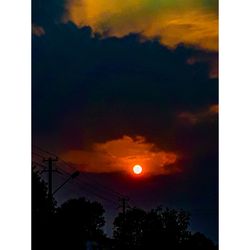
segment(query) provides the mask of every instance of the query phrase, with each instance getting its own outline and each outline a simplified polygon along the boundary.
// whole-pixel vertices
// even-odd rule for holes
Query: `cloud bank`
[[[96,32],[100,33],[104,36],[114,36],[121,37],[131,33],[139,33],[149,39],[158,37],[162,44],[175,48],[179,43],[183,43],[187,45],[196,46],[207,50],[218,51],[218,5],[217,1],[177,0],[128,0],[124,1],[110,0],[69,0],[65,5],[66,13],[64,16],[64,21],[73,21],[78,27],[89,26]]]
[[[189,156],[201,151],[216,150],[217,130],[216,118],[212,123],[203,122],[194,130],[186,126],[184,121],[180,122],[176,117],[183,112],[189,112],[197,114],[208,107],[218,103],[218,79],[209,77],[209,65],[202,61],[196,61],[191,64],[187,61],[191,57],[207,57],[209,53],[196,49],[179,46],[174,50],[169,49],[156,41],[141,41],[141,36],[133,34],[120,38],[113,37],[104,39],[95,35],[89,27],[79,28],[72,23],[48,26],[43,36],[33,36],[33,71],[32,78],[33,82],[32,93],[33,131],[35,144],[49,148],[53,151],[65,153],[70,150],[87,150],[94,145],[120,139],[125,135],[134,138],[139,135],[165,152],[184,152]]]

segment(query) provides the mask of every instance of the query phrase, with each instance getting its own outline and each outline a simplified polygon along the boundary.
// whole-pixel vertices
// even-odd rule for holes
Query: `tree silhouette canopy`
[[[50,207],[51,209],[50,203],[48,197],[48,190],[47,185],[41,178],[38,172],[33,167],[32,172],[32,248],[35,249],[42,249],[46,248],[46,244],[47,242],[45,237],[44,239],[44,236],[48,230],[50,222],[51,217],[50,216]],[[54,210],[55,200],[53,203],[53,212]]]
[[[147,249],[161,249],[182,250],[186,249],[199,250],[209,250],[216,249],[215,245],[203,235],[199,233],[193,235],[189,230],[190,216],[186,211],[159,207],[148,212],[141,209],[135,208],[130,209],[124,214],[120,213],[115,219],[114,224],[114,237],[116,241],[116,249],[146,250]]]
[[[76,250],[85,249],[88,241],[96,242],[103,244],[105,243],[106,239],[102,229],[105,223],[103,206],[99,203],[89,201],[84,198],[74,199],[67,201],[60,206],[56,208],[56,202],[53,200],[53,208],[51,211],[51,206],[48,197],[48,189],[46,183],[41,178],[37,172],[33,168],[32,173],[32,249],[69,249]]]
[[[96,241],[101,242],[106,238],[101,228],[105,225],[104,214],[104,210],[101,204],[97,202],[92,202],[88,201],[84,198],[80,198],[78,199],[72,199],[64,203],[57,211],[55,219],[58,239],[58,242],[60,242],[60,249],[84,249],[88,241]]]
[[[102,230],[105,224],[104,215],[104,208],[100,203],[87,200],[83,197],[76,199],[71,199],[62,204],[60,207],[56,207],[56,203],[53,199],[53,210],[51,207],[48,197],[48,192],[47,185],[41,178],[38,173],[33,168],[32,173],[32,249],[37,250],[47,249],[74,250],[92,249],[139,250],[159,249],[184,250],[214,250],[219,248],[213,242],[200,233],[191,233],[189,229],[190,219],[190,215],[186,211],[159,207],[148,211],[136,207],[128,209],[125,213],[119,213],[114,221],[113,239],[107,237]]]
[[[129,249],[151,249],[155,248],[160,249],[168,247],[174,248],[188,237],[190,233],[188,230],[189,220],[189,214],[181,210],[179,211],[172,209],[163,209],[160,207],[147,212],[137,208],[132,208],[126,212],[125,216],[120,213],[116,218],[114,222],[114,238],[118,241],[116,242],[122,243],[123,247]]]

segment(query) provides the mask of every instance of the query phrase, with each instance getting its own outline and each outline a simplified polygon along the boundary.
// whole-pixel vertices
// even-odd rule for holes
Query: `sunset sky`
[[[32,10],[32,135],[34,144],[57,154],[72,167],[94,177],[100,182],[116,190],[127,194],[145,208],[163,205],[188,209],[194,212],[191,228],[201,231],[217,242],[218,170],[218,5],[217,0],[89,0],[33,0]],[[73,193],[67,189],[57,197],[62,200],[74,195],[80,196],[82,192],[75,187]],[[134,179],[132,169],[135,164],[141,165],[143,169],[141,178]],[[204,211],[197,214],[193,211]]]

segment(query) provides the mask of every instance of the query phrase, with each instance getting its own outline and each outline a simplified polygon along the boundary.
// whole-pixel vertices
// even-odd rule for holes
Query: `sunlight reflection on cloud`
[[[102,143],[97,143],[93,145],[92,149],[88,151],[84,150],[71,150],[65,153],[62,157],[67,161],[79,167],[83,171],[99,173],[118,172],[131,172],[132,167],[136,164],[142,165],[145,174],[155,175],[162,174],[169,174],[181,171],[177,167],[173,169],[173,165],[177,160],[177,154],[173,152],[168,152],[158,149],[154,144],[146,142],[145,138],[141,136],[137,136],[133,138],[129,136],[124,136],[121,138],[112,140]],[[171,165],[171,171],[168,171],[168,165]]]
[[[189,0],[175,1],[170,0],[166,1],[146,0],[128,0],[124,1],[108,0],[98,0],[94,1],[90,0],[70,0],[67,5],[67,15],[64,16],[65,21],[71,20],[80,27],[88,25],[95,31],[104,35],[121,37],[130,33],[139,33],[147,38],[159,38],[162,43],[170,47],[174,47],[180,43],[195,46],[214,51],[218,51],[218,24],[217,1],[211,1],[207,4],[202,1]]]

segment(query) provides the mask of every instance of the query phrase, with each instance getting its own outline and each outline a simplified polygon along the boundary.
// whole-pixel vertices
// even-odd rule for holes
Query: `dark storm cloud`
[[[170,50],[156,40],[142,42],[140,36],[136,34],[128,35],[122,38],[112,38],[101,39],[97,34],[93,34],[90,28],[86,27],[79,29],[72,23],[57,25],[51,25],[46,30],[46,34],[40,37],[33,37],[33,126],[35,136],[51,136],[51,143],[55,138],[58,142],[76,147],[85,146],[94,142],[101,142],[116,138],[120,138],[124,135],[141,135],[163,147],[175,146],[178,133],[176,129],[176,118],[179,113],[185,111],[194,111],[217,103],[218,93],[217,79],[209,79],[209,66],[203,62],[188,64],[188,59],[204,53],[204,57],[209,52],[203,52],[194,48],[187,48],[181,45],[174,50]],[[213,132],[210,125],[205,128],[204,134]]]
[[[53,23],[61,21],[61,19],[63,15],[67,15],[65,8],[65,6],[66,0],[32,0],[32,23],[42,26],[46,26]]]
[[[177,164],[184,166],[186,172],[167,176],[154,176],[139,182],[119,173],[99,174],[93,174],[107,186],[115,187],[119,191],[128,194],[132,199],[137,200],[137,205],[145,207],[159,204],[185,208],[216,209],[218,192],[217,180],[218,170],[217,148],[218,142],[218,123],[216,117],[207,119],[206,111],[218,104],[218,79],[209,77],[209,66],[205,61],[199,59],[209,57],[210,53],[194,48],[188,48],[182,45],[173,50],[161,45],[157,40],[143,42],[140,36],[136,34],[128,35],[122,38],[112,38],[101,39],[98,34],[93,34],[89,27],[79,29],[71,23],[56,25],[46,25],[45,34],[38,36],[33,36],[32,71],[32,103],[33,137],[34,143],[58,152],[64,152],[70,149],[87,149],[95,143],[102,143],[121,138],[125,135],[132,136],[142,136],[159,148],[174,151],[184,156]],[[204,218],[194,219],[194,227],[198,228],[216,240],[217,232],[217,225],[216,216],[210,217],[203,214]],[[192,123],[192,118],[200,122]],[[195,58],[191,64],[189,58]],[[211,228],[206,227],[210,223]]]

